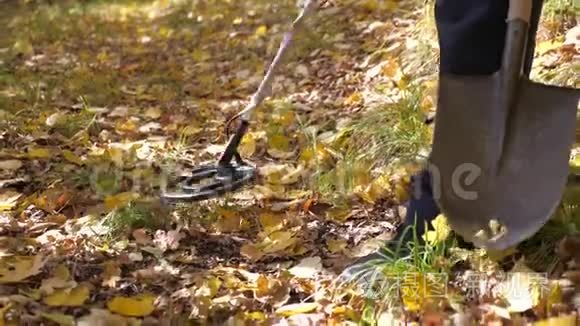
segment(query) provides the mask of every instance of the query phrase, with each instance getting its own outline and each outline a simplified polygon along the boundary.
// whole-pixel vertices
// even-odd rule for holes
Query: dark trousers
[[[508,0],[436,0],[435,9],[435,16],[437,25],[440,48],[440,72],[464,75],[481,75],[490,74],[500,69],[506,29],[506,20],[509,2]],[[533,48],[535,44],[535,36],[542,7],[543,0],[533,0],[532,16],[528,44]],[[528,74],[531,67],[533,50],[526,60],[525,70]]]

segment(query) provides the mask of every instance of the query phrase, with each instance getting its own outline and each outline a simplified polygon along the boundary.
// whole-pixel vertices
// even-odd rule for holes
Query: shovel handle
[[[532,0],[510,0],[509,3],[508,17],[507,19],[508,21],[515,20],[519,19],[524,21],[529,24],[531,19],[532,13]]]

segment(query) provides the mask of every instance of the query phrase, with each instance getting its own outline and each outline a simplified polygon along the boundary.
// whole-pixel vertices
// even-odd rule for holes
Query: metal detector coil
[[[166,192],[161,195],[163,201],[167,203],[186,202],[194,202],[213,198],[221,196],[229,192],[235,191],[255,180],[256,168],[243,161],[237,150],[239,144],[249,125],[248,121],[242,120],[236,132],[230,140],[217,164],[213,165],[202,166],[194,169],[191,176],[187,178],[178,185],[179,190],[175,192]],[[233,158],[236,163],[231,163]]]

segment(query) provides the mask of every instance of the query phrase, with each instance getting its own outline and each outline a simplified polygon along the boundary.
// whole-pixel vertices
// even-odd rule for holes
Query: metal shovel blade
[[[500,74],[488,76],[469,76],[441,75],[433,149],[431,156],[433,184],[435,197],[454,230],[466,240],[472,242],[479,247],[494,249],[506,249],[532,236],[548,221],[558,205],[567,180],[569,156],[575,134],[576,114],[580,97],[580,90],[561,88],[543,85],[522,79],[514,106],[501,105]]]

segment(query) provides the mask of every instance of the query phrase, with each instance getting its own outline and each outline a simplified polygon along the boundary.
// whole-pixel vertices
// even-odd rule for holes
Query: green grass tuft
[[[103,222],[104,225],[110,228],[110,234],[114,236],[129,232],[134,229],[139,228],[144,228],[153,229],[157,228],[159,224],[149,210],[145,207],[135,203],[131,203],[126,206],[117,209],[108,214]]]

